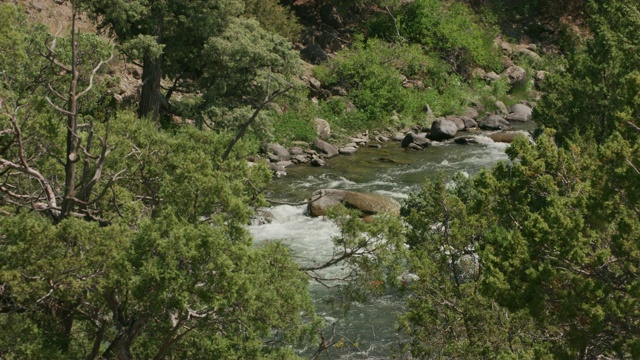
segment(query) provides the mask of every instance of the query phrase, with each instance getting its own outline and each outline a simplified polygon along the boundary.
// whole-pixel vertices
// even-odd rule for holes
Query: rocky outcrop
[[[400,209],[400,204],[393,199],[381,195],[368,193],[361,193],[344,190],[334,189],[323,189],[315,191],[312,195],[311,200],[308,206],[308,212],[310,216],[322,216],[326,215],[329,209],[341,203],[348,207],[357,209],[361,211],[366,215],[381,213],[383,212],[395,215],[399,215]]]

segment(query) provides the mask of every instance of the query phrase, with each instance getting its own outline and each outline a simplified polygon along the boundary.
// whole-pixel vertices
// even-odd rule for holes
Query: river
[[[417,191],[426,178],[432,178],[439,170],[451,174],[458,172],[473,174],[483,168],[490,167],[500,161],[508,160],[505,150],[508,144],[496,143],[483,135],[476,135],[479,144],[462,145],[454,144],[439,144],[422,151],[404,151],[397,142],[389,142],[381,148],[362,148],[354,155],[337,157],[330,160],[328,166],[320,168],[307,166],[288,168],[286,176],[275,180],[268,192],[268,198],[285,202],[298,202],[308,198],[315,189],[333,188],[376,193],[392,197],[401,202],[409,196],[411,192]],[[344,339],[343,344],[330,349],[331,359],[385,359],[391,357],[397,345],[404,340],[395,328],[396,319],[404,307],[400,296],[390,294],[362,303],[353,303],[346,314],[329,306],[325,301],[330,292],[320,284],[312,283],[311,288],[319,315],[325,318],[327,339],[335,332],[334,340]],[[331,221],[321,218],[311,218],[304,215],[306,206],[279,205],[268,209],[274,216],[273,223],[249,227],[256,243],[271,240],[278,240],[290,247],[297,261],[303,265],[318,263],[331,257],[332,251],[331,237],[339,234],[338,229]],[[314,353],[315,347],[300,350],[304,357]],[[323,354],[320,359],[330,358]]]

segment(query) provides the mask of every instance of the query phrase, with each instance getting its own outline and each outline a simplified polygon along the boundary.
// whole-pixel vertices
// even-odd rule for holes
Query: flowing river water
[[[331,159],[326,167],[297,166],[287,169],[287,175],[274,181],[268,193],[270,199],[290,203],[301,202],[310,197],[313,191],[324,188],[346,189],[356,191],[377,193],[394,198],[401,203],[413,192],[417,191],[425,180],[433,177],[439,170],[451,174],[458,172],[473,174],[483,168],[490,167],[500,161],[508,161],[505,151],[507,144],[495,143],[487,137],[477,134],[478,144],[463,145],[453,144],[438,144],[423,151],[404,151],[399,143],[389,142],[381,148],[361,148],[355,155],[341,156]],[[311,289],[319,316],[324,317],[327,327],[325,331],[327,339],[334,333],[334,341],[344,339],[330,350],[331,358],[350,359],[389,359],[403,339],[396,329],[397,316],[403,312],[402,297],[390,294],[362,303],[353,303],[347,312],[334,309],[325,302],[331,294],[329,289],[312,281]],[[280,241],[290,247],[297,261],[303,266],[320,263],[330,258],[333,252],[331,237],[339,235],[339,230],[331,221],[321,218],[311,218],[304,215],[306,206],[277,205],[268,209],[275,217],[270,224],[249,227],[256,243],[267,241]],[[313,354],[316,346],[300,350],[303,356]],[[329,358],[323,354],[320,359]]]

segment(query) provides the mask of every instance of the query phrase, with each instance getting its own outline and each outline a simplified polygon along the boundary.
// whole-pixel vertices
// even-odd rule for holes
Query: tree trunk
[[[160,83],[162,76],[162,66],[161,57],[156,59],[146,54],[143,61],[143,71],[142,78],[143,82],[138,112],[139,118],[148,117],[156,122],[159,117],[161,107],[163,107],[165,100],[160,91]]]
[[[67,136],[65,172],[65,187],[61,210],[60,218],[67,217],[74,205],[76,172],[76,163],[78,160],[78,152],[79,139],[77,133],[78,114],[77,101],[77,85],[79,76],[77,66],[78,43],[77,43],[75,23],[76,17],[76,12],[75,1],[72,4],[72,24],[71,43],[72,49],[71,66],[72,78],[70,84],[67,108]]]

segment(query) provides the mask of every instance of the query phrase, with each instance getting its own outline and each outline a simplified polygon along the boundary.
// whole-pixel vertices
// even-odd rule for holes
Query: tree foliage
[[[633,84],[638,73],[640,60],[640,43],[635,35],[640,29],[640,8],[635,1],[603,1],[592,2],[589,21],[593,37],[587,40],[585,46],[574,50],[569,56],[565,71],[557,74],[551,78],[546,89],[549,95],[544,97],[535,117],[544,126],[556,129],[560,138],[568,138],[575,133],[594,138],[600,143],[617,131],[626,132],[629,124],[619,121],[618,114],[631,105],[638,88]]]
[[[285,248],[276,242],[255,248],[245,227],[254,207],[263,204],[262,190],[271,177],[265,166],[249,167],[246,162],[223,156],[232,137],[225,132],[202,131],[188,126],[171,132],[158,129],[152,122],[138,121],[131,111],[113,106],[105,89],[108,82],[97,73],[111,49],[96,36],[81,34],[72,26],[73,36],[63,40],[47,36],[40,27],[31,27],[12,6],[1,5],[0,40],[15,56],[1,56],[0,65],[3,76],[0,97],[0,312],[0,357],[12,359],[129,358],[213,358],[295,358],[292,346],[310,335],[318,324],[309,295],[307,278]],[[251,152],[241,140],[232,150],[236,152]]]
[[[577,359],[614,358],[635,358],[640,356],[638,279],[639,233],[638,163],[640,130],[637,124],[639,94],[637,61],[625,61],[638,56],[635,34],[639,28],[637,4],[627,1],[604,1],[591,3],[594,37],[570,56],[565,73],[556,75],[536,111],[536,119],[546,126],[533,144],[524,138],[517,139],[508,150],[510,160],[467,180],[459,179],[447,186],[445,181],[439,180],[411,199],[406,210],[416,271],[421,277],[413,287],[405,326],[413,340],[411,348],[418,355],[447,355],[477,358],[491,356]],[[476,257],[478,263],[469,273],[475,276],[460,283],[456,266],[463,255]],[[477,338],[490,341],[493,351],[478,345]],[[432,334],[443,333],[450,336],[441,341]],[[473,320],[480,321],[482,327],[469,327]],[[464,307],[468,298],[473,299],[473,307]]]
[[[235,86],[251,88],[254,82],[260,82],[254,77],[257,71],[270,71],[276,73],[283,69],[281,62],[291,62],[290,43],[277,33],[292,37],[296,31],[296,24],[285,10],[267,0],[269,12],[259,12],[253,1],[245,11],[245,2],[237,0],[220,1],[202,0],[185,2],[177,0],[167,1],[145,0],[128,1],[110,0],[88,0],[81,2],[85,10],[99,23],[99,27],[115,35],[121,50],[130,58],[143,64],[143,84],[139,110],[139,116],[151,115],[156,120],[162,110],[169,111],[169,101],[174,92],[192,93],[202,91],[211,93],[211,97],[217,102],[244,100],[244,105],[251,105],[260,98],[251,97],[246,95],[233,97],[237,93],[225,94],[228,87],[238,91]],[[235,40],[232,48],[225,47],[222,54],[213,53],[215,44],[229,40],[230,35]],[[274,25],[269,33],[247,17],[256,17],[261,25]],[[171,83],[164,92],[163,79]],[[231,61],[220,62],[220,58],[231,56]],[[294,70],[295,66],[283,68],[289,73]],[[234,77],[236,82],[229,85],[229,79]],[[240,77],[245,81],[240,83]]]

